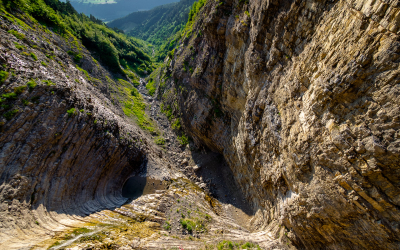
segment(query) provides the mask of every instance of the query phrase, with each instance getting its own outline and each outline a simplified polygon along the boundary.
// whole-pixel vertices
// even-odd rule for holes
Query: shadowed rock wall
[[[277,220],[291,231],[288,235],[297,246],[312,249],[398,249],[400,233],[400,165],[399,54],[400,50],[399,35],[400,5],[398,1],[359,1],[355,0],[327,1],[257,0],[248,2],[227,0],[222,2],[209,1],[201,11],[190,35],[175,52],[175,59],[170,62],[173,80],[164,100],[172,105],[176,95],[186,130],[196,141],[224,154],[237,180],[258,212],[252,224],[260,229]]]

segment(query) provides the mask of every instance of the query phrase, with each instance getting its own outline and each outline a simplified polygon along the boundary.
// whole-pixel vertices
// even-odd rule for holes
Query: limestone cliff
[[[258,211],[251,223],[260,230],[276,220],[289,229],[288,237],[300,248],[315,249],[398,249],[400,245],[400,164],[399,55],[400,2],[395,0],[362,1],[358,0],[281,0],[259,0],[249,1],[227,0],[223,1],[209,1],[201,10],[193,27],[176,50],[172,61],[168,61],[167,75],[171,73],[165,93],[160,90],[165,104],[173,107],[175,114],[180,114],[186,131],[195,141],[223,154],[247,198]]]

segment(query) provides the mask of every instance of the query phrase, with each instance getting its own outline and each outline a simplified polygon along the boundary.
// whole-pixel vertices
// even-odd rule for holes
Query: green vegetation
[[[50,247],[49,245],[48,249],[50,249],[61,244],[59,241],[54,242]]]
[[[128,34],[146,41],[152,44],[157,48],[159,48],[165,44],[165,41],[180,30],[183,29],[187,21],[188,14],[191,6],[195,0],[182,0],[178,2],[160,6],[157,7],[148,11],[135,12],[125,17],[113,21],[107,24],[110,27],[115,27],[119,29],[127,30]],[[157,61],[161,61],[165,58],[166,54],[156,56]]]
[[[0,85],[2,85],[8,77],[9,73],[5,71],[0,71]]]
[[[253,243],[249,242],[244,243],[242,242],[238,243],[238,242],[227,241],[225,240],[220,242],[219,242],[216,247],[219,250],[227,250],[246,249],[254,249],[261,250],[261,248],[257,245]],[[214,249],[215,248],[211,246],[210,249]],[[207,246],[206,249],[209,249]]]
[[[67,113],[69,117],[74,116],[72,115],[76,115],[76,113],[77,113],[75,108],[70,108],[72,109],[67,110]]]
[[[193,231],[202,232],[203,232],[207,231],[204,220],[201,219],[197,217],[196,218],[180,219],[180,223],[184,229],[188,231],[189,233],[193,233]]]
[[[9,100],[16,99],[17,95],[16,93],[12,92],[10,93],[6,93],[2,95],[2,98],[6,99],[4,100]]]
[[[171,229],[171,225],[169,221],[166,221],[164,225],[164,229],[167,230],[167,231]]]
[[[30,93],[37,85],[37,84],[35,80],[31,79],[31,80],[27,82],[27,86],[28,86]]]
[[[19,111],[20,110],[17,109],[9,111],[4,114],[3,115],[4,118],[6,118],[6,120],[11,120]]]
[[[17,31],[13,30],[9,30],[8,33],[12,34],[16,37],[21,40],[24,40],[25,39],[25,35],[21,33],[20,33]]]
[[[19,86],[14,88],[14,93],[18,95],[22,93],[26,88],[26,86]]]
[[[79,228],[75,229],[71,232],[76,235],[79,234],[87,233],[91,232],[91,230],[86,228]]]
[[[148,90],[149,95],[153,96],[155,94],[156,88],[154,85],[154,81],[152,79],[151,82],[150,80],[146,86],[147,91]]]
[[[77,53],[73,51],[69,50],[67,53],[72,56],[73,56],[74,61],[77,63],[81,62],[80,61],[83,57],[84,56],[80,53]]]
[[[31,51],[30,55],[36,62],[38,59],[36,55],[32,52]]]
[[[51,27],[54,32],[59,34],[69,41],[72,46],[70,51],[77,63],[83,58],[78,40],[79,39],[85,47],[99,56],[103,63],[111,69],[117,72],[124,73],[120,65],[123,60],[133,68],[138,68],[143,64],[146,72],[151,72],[154,68],[152,64],[150,56],[144,50],[148,49],[148,43],[125,35],[109,28],[100,20],[93,17],[90,18],[83,14],[78,14],[68,0],[66,3],[56,0],[3,0],[0,4],[0,10],[14,10],[18,9],[35,18],[41,24],[47,27]],[[19,39],[24,40],[26,35],[14,30],[7,31]],[[18,19],[20,24],[25,29],[25,23]],[[18,20],[9,14],[11,20]],[[35,57],[32,52],[31,56],[36,60]],[[45,29],[48,33],[48,29]]]
[[[178,138],[177,138],[179,142],[182,146],[187,145],[189,142],[189,140],[187,136],[183,134],[182,136],[178,136]]]
[[[155,139],[155,143],[158,145],[164,145],[165,143],[165,139],[161,137],[159,137]]]
[[[166,107],[165,108],[163,104],[161,104],[161,109],[162,113],[164,113],[167,117],[170,122],[174,117],[173,114],[173,111],[170,105],[169,105]]]
[[[42,80],[44,84],[45,83],[47,86],[52,86],[57,85],[55,83],[50,80]]]
[[[139,126],[140,127],[154,134],[156,131],[154,124],[145,112],[146,106],[143,98],[135,87],[134,87],[128,82],[122,79],[118,79],[116,83],[110,79],[107,80],[110,82],[110,87],[114,89],[114,92],[112,96],[114,100],[118,100],[122,107],[124,114],[129,117],[134,119]]]
[[[181,128],[180,118],[177,118],[171,125],[172,129],[176,130],[180,130]]]
[[[24,50],[26,47],[22,45],[18,44],[20,43],[14,42],[15,47],[20,50]]]
[[[41,62],[42,66],[43,66],[47,67],[47,63],[43,61]]]

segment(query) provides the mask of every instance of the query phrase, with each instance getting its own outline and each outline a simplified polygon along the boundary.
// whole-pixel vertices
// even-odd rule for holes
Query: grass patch
[[[165,109],[164,106],[165,105],[161,104],[161,109],[162,113],[164,113],[167,117],[170,122],[174,117],[173,114],[173,111],[170,105],[168,105]]]
[[[9,73],[5,71],[0,71],[0,85],[1,85],[5,82],[8,77]]]
[[[26,88],[26,86],[19,86],[14,88],[14,93],[18,95],[22,93]]]
[[[169,221],[166,221],[164,225],[164,229],[168,231],[171,229],[171,225]]]
[[[189,142],[189,141],[188,137],[184,134],[182,136],[178,136],[177,138],[180,144],[183,146],[187,145]]]
[[[50,247],[49,245],[48,249],[50,249],[61,244],[59,241],[54,242]]]
[[[171,125],[172,129],[175,130],[180,130],[181,128],[180,118],[177,118]]]
[[[76,66],[78,70],[84,73],[86,77],[86,78],[89,82],[91,79],[87,71],[83,69],[78,66]]]
[[[21,40],[24,40],[25,39],[25,35],[21,33],[17,32],[19,31],[12,30],[10,30],[7,32],[13,35],[17,38]]]
[[[165,139],[161,137],[159,137],[155,139],[155,143],[158,145],[165,145]]]
[[[53,86],[57,84],[55,83],[50,80],[41,80],[48,86]]]
[[[86,228],[76,228],[78,229],[74,229],[72,233],[75,234],[80,234],[87,233],[91,232],[91,230]]]
[[[43,61],[41,62],[42,66],[43,66],[47,67],[47,63]]]
[[[80,61],[83,57],[83,55],[79,53],[74,52],[70,50],[67,52],[67,53],[72,56],[73,56],[74,61],[77,63],[81,62]]]
[[[32,52],[31,51],[30,55],[36,62],[38,59],[36,55]]]
[[[151,81],[148,82],[146,86],[146,88],[148,91],[149,95],[153,96],[154,95],[156,90],[155,85],[154,87],[155,82],[151,80]]]
[[[117,91],[115,98],[122,104],[122,108],[125,115],[134,119],[140,128],[144,129],[152,133],[155,132],[155,127],[153,123],[145,112],[146,106],[143,98],[140,94],[137,89],[133,87],[130,83],[124,80],[119,79],[117,84],[113,86],[111,83],[111,86]]]
[[[37,85],[37,84],[35,80],[31,79],[31,80],[27,82],[27,86],[28,86],[30,93]]]
[[[10,92],[12,93],[6,93],[1,96],[6,100],[9,100],[16,99],[17,95],[15,92]]]
[[[20,50],[22,50],[26,48],[25,46],[18,44],[20,43],[14,42],[15,47]]]

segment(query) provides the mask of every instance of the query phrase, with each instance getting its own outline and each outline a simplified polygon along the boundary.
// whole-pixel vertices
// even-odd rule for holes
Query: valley
[[[151,10],[122,14],[113,11],[114,4],[98,4],[117,17],[103,17],[91,10],[84,15],[76,4],[88,6],[88,3],[60,2],[56,0],[0,0],[0,249],[219,249],[396,249],[400,247],[399,116],[399,4],[395,1],[360,1],[356,0],[304,1],[183,0],[151,9],[155,1],[142,2]],[[106,25],[103,20],[115,20]]]

